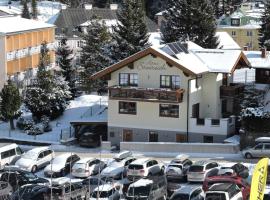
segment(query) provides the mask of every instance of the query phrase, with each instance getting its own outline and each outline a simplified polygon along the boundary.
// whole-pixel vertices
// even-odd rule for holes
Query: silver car
[[[251,148],[249,148],[242,150],[242,153],[245,158],[250,159],[254,157],[269,157],[270,155],[270,143],[260,143],[255,146]]]
[[[181,200],[179,199],[188,200],[203,200],[204,198],[204,193],[201,186],[197,185],[188,185],[181,187],[181,188],[174,192],[170,199],[171,200]]]

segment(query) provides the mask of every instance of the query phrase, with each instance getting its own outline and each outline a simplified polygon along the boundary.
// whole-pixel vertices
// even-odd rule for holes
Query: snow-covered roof
[[[153,180],[145,179],[141,179],[131,184],[130,187],[142,187],[146,186],[150,184],[153,184]]]
[[[0,34],[8,34],[33,30],[47,28],[51,28],[56,26],[42,22],[34,20],[27,19],[19,17],[9,16],[2,16],[4,17],[0,17],[0,25],[1,23],[0,30]]]
[[[11,6],[10,5],[10,9],[8,6],[0,6],[0,11],[4,12],[11,15],[20,15],[21,14],[21,10],[18,8]]]
[[[150,32],[149,35],[149,39],[148,41],[151,45],[156,46],[160,45],[161,43],[161,39],[162,41],[161,37],[161,33],[159,32]]]
[[[261,53],[262,55],[261,51],[244,51],[244,53],[246,56],[251,65],[252,68],[263,68],[270,69],[270,57],[269,52],[266,57],[267,58],[262,58]]]
[[[223,141],[226,143],[231,143],[236,144],[240,144],[240,136],[239,135],[235,135],[233,136],[228,138]]]
[[[111,191],[109,190],[113,189],[113,185],[109,184],[103,184],[105,185],[101,185],[94,189],[96,190],[93,191]]]
[[[216,36],[218,37],[219,43],[218,47],[217,48],[219,49],[234,50],[238,50],[242,49],[240,47],[227,32],[216,32]]]

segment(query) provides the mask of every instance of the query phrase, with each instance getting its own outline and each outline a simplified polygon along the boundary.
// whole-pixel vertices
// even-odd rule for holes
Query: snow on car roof
[[[86,163],[95,159],[93,158],[87,157],[89,158],[84,158],[76,162],[77,163]]]
[[[58,162],[65,162],[67,158],[71,156],[71,155],[75,155],[70,153],[64,153],[66,154],[62,154],[58,156],[57,156],[53,159],[53,163]]]
[[[201,186],[199,185],[195,185],[191,184],[193,185],[186,185],[182,187],[175,191],[177,192],[174,193],[189,194],[195,190],[199,188],[201,188]]]
[[[101,185],[94,189],[96,190],[93,191],[108,191],[112,189],[113,189],[113,185],[109,184],[103,184],[105,185]]]
[[[140,165],[145,163],[150,160],[152,159],[149,158],[138,158],[138,159],[132,162],[131,164]]]
[[[49,147],[38,147],[34,148],[26,152],[36,153],[40,153],[38,152],[43,151],[49,149]]]
[[[145,179],[141,179],[131,184],[130,187],[142,187],[146,186],[150,184],[153,184],[153,180]]]
[[[207,164],[213,162],[209,160],[199,160],[201,161],[197,161],[192,165],[195,166],[193,165],[199,166],[197,165],[202,166],[203,166]]]

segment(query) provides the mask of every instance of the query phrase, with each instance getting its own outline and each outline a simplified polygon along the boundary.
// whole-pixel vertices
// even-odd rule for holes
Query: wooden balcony
[[[225,86],[221,86],[220,89],[220,98],[236,98],[243,94],[244,90],[244,85],[242,84],[234,84],[236,85]]]
[[[180,103],[183,101],[184,89],[179,89],[175,90],[169,89],[158,89],[148,88],[128,87],[115,86],[107,88],[109,89],[109,99],[124,100],[138,101],[153,102],[174,103]]]

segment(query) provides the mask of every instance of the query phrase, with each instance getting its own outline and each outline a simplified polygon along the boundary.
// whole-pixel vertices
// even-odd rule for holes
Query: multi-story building
[[[152,46],[117,63],[93,75],[92,78],[96,79],[103,78],[108,80],[109,93],[108,114],[108,139],[114,144],[119,144],[120,141],[159,142],[222,142],[227,136],[235,133],[235,120],[232,116],[236,105],[235,101],[243,91],[243,85],[236,85],[232,83],[233,75],[235,70],[244,66],[249,66],[246,56],[239,50],[204,49],[193,43],[190,42],[186,43],[172,43],[159,46]]]
[[[255,50],[259,50],[259,43],[258,39],[259,37],[260,21],[260,17],[256,16],[251,13],[248,14],[241,11],[242,10],[238,10],[236,11],[230,15],[223,15],[219,20],[218,24],[217,31],[224,31],[228,33],[237,43],[242,49]]]
[[[4,17],[0,17],[0,57],[0,64],[1,68],[0,73],[0,89],[4,85],[5,81],[9,75],[12,75],[20,73],[36,68],[39,62],[41,44],[46,41],[47,42],[47,46],[50,50],[50,63],[54,63],[55,57],[54,47],[55,35],[55,29],[54,25],[49,24],[33,20],[26,19],[19,17],[9,16]]]

